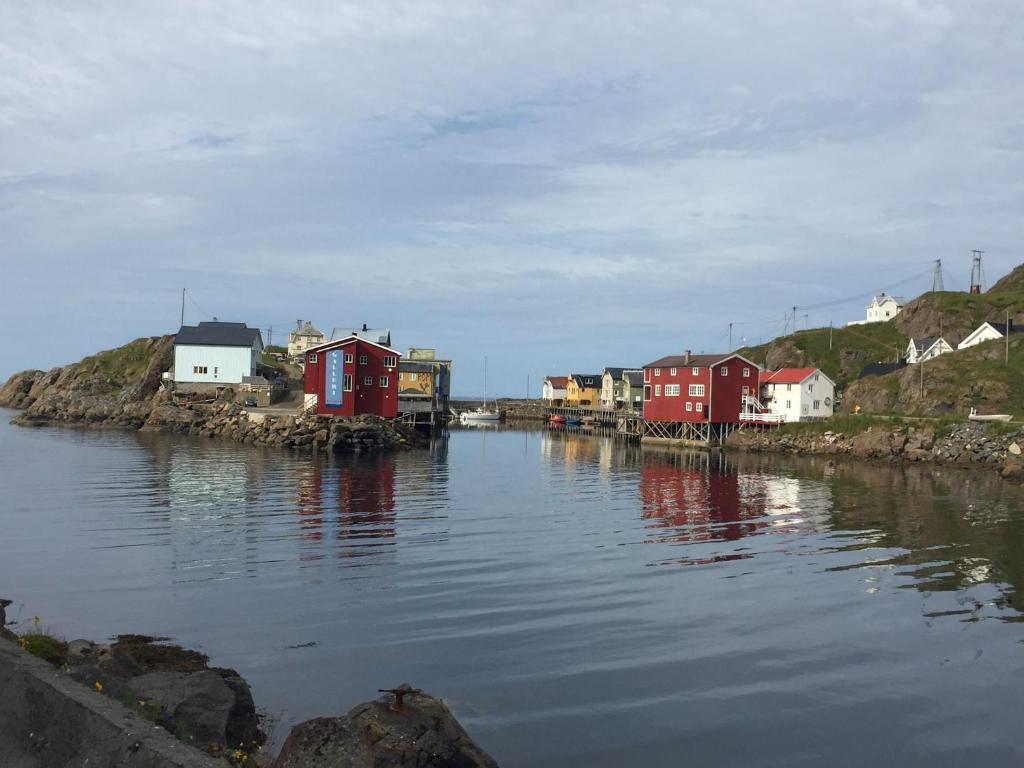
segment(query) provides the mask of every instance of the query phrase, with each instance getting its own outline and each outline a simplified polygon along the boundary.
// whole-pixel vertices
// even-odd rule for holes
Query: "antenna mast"
[[[933,283],[932,292],[940,292],[944,291],[943,277],[942,272],[942,265],[941,258],[935,260],[935,265],[933,277]]]
[[[982,256],[985,251],[979,250],[972,250],[972,267],[970,287],[969,292],[972,294],[980,294],[982,290],[983,275],[982,270]]]

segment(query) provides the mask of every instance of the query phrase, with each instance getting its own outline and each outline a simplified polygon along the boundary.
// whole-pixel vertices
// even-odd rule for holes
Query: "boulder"
[[[401,705],[397,705],[397,697],[389,693],[375,701],[358,705],[342,717],[313,719],[292,728],[273,768],[496,768],[496,762],[471,739],[443,702],[406,684],[395,690],[402,690]]]
[[[1003,464],[1000,473],[1003,478],[1010,481],[1020,483],[1024,482],[1024,461],[1014,457],[1009,457]]]

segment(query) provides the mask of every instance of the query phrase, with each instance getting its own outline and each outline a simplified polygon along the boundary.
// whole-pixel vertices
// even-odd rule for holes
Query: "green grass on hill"
[[[138,378],[146,371],[152,360],[156,347],[153,340],[148,338],[140,338],[118,348],[101,352],[83,359],[78,365],[83,372],[100,374],[115,384],[123,385]]]
[[[858,376],[865,364],[877,362],[892,362],[905,353],[908,340],[895,326],[892,321],[831,329],[831,347],[829,328],[811,329],[776,339],[766,344],[741,349],[738,353],[764,366],[767,359],[782,356],[782,361],[772,359],[773,367],[794,366],[817,366],[840,387]]]

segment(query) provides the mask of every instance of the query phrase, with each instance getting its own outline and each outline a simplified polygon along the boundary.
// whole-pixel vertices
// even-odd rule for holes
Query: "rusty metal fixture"
[[[404,696],[414,692],[416,689],[412,688],[409,684],[405,683],[396,688],[390,689],[378,689],[378,692],[385,693],[389,693],[394,696],[394,700],[390,708],[395,711],[403,711]]]

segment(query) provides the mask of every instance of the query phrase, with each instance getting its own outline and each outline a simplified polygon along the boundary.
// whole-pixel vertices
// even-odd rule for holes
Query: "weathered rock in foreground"
[[[356,706],[343,717],[314,719],[298,725],[292,729],[273,768],[496,768],[495,760],[474,743],[443,702],[405,684],[401,707],[395,707],[395,696],[387,694],[378,700]]]

